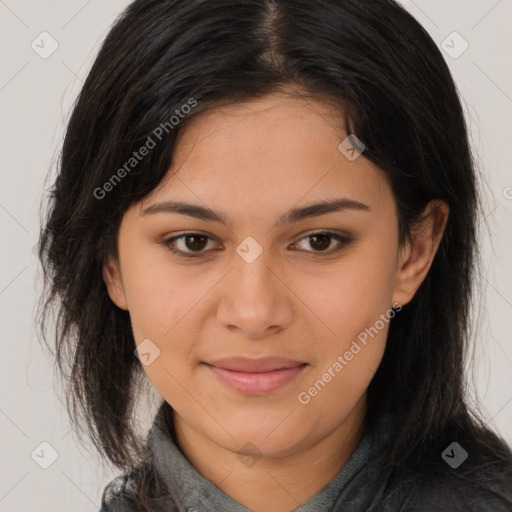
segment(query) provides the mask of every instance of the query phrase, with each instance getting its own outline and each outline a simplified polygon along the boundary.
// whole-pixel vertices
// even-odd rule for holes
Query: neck
[[[173,422],[179,448],[200,474],[211,481],[222,491],[236,501],[255,512],[287,512],[305,502],[328,484],[338,473],[347,461],[364,434],[366,405],[363,397],[341,424],[324,437],[316,442],[310,442],[306,439],[294,452],[284,456],[263,456],[255,463],[241,463],[240,455],[221,446],[185,421],[183,417],[174,410]]]

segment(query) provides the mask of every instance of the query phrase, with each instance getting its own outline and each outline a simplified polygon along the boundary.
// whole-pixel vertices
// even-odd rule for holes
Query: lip
[[[296,367],[305,364],[302,362],[288,358],[273,356],[275,357],[253,358],[240,356],[234,357],[224,358],[212,361],[205,362],[205,363],[218,368],[240,372],[253,373],[270,372],[270,371]]]
[[[254,395],[259,395],[269,393],[284,386],[293,380],[303,371],[308,364],[284,358],[270,358],[254,359],[238,357],[219,360],[211,363],[204,363],[209,370],[222,382],[241,394]]]

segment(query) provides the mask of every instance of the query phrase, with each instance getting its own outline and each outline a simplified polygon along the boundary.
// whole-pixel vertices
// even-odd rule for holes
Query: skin
[[[160,349],[160,355],[144,369],[154,388],[175,409],[175,425],[180,448],[197,470],[235,500],[257,512],[284,512],[299,506],[328,484],[345,464],[364,433],[367,388],[384,354],[388,323],[306,404],[298,402],[298,394],[308,390],[350,347],[353,340],[396,304],[407,305],[427,274],[445,228],[449,208],[439,200],[430,203],[412,242],[399,247],[396,205],[385,174],[362,155],[350,162],[337,147],[347,136],[327,103],[276,93],[254,101],[221,107],[193,119],[181,135],[167,179],[149,196],[126,212],[119,231],[119,262],[111,258],[104,267],[104,279],[113,303],[130,313],[136,345],[148,338]],[[221,383],[201,362],[236,355],[252,357],[285,356],[309,364],[296,379],[270,393],[254,397],[241,394]],[[348,198],[368,205],[368,210],[347,209],[278,225],[278,218],[292,208],[336,198]],[[149,207],[168,200],[187,202],[220,210],[231,220],[232,226],[171,212],[142,214]],[[191,260],[171,253],[164,242],[172,236],[198,231],[212,239],[174,242],[174,247],[190,253],[199,251],[200,257]],[[248,235],[262,247],[262,253],[250,265],[235,251]],[[353,241],[332,253],[341,243],[329,237],[323,246],[305,235],[325,230],[349,236]]]

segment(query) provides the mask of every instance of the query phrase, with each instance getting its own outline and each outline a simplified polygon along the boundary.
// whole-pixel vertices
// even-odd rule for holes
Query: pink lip
[[[240,356],[234,357],[224,358],[212,361],[205,361],[205,363],[219,368],[241,372],[246,372],[250,373],[257,372],[268,372],[276,370],[294,367],[304,364],[303,362],[288,358],[273,356],[275,357],[253,358]]]
[[[282,358],[249,359],[247,358],[231,358],[209,363],[205,363],[207,368],[214,373],[215,376],[235,390],[241,393],[251,395],[257,395],[269,393],[283,386],[295,378],[307,365],[303,363]]]

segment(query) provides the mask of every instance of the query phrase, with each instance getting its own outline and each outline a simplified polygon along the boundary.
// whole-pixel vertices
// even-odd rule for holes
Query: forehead
[[[258,99],[222,106],[193,118],[181,134],[176,154],[178,160],[186,157],[194,147],[201,145],[201,152],[195,152],[194,157],[201,157],[204,152],[213,152],[225,161],[241,159],[248,164],[247,154],[265,160],[273,156],[278,163],[285,158],[289,160],[297,160],[307,152],[312,156],[318,156],[318,152],[324,151],[333,144],[337,147],[337,142],[345,133],[340,111],[334,109],[332,105],[308,98],[302,98],[283,93],[274,93]],[[308,144],[304,145],[305,140],[309,140]]]
[[[180,200],[204,204],[224,210],[229,208],[257,212],[280,212],[297,204],[337,197],[345,197],[376,206],[393,198],[384,173],[362,155],[351,161],[338,147],[348,137],[342,122],[342,113],[330,104],[309,98],[305,99],[279,93],[257,99],[216,108],[193,118],[180,135],[167,177],[157,189],[142,202],[141,209],[157,201],[166,200]]]

